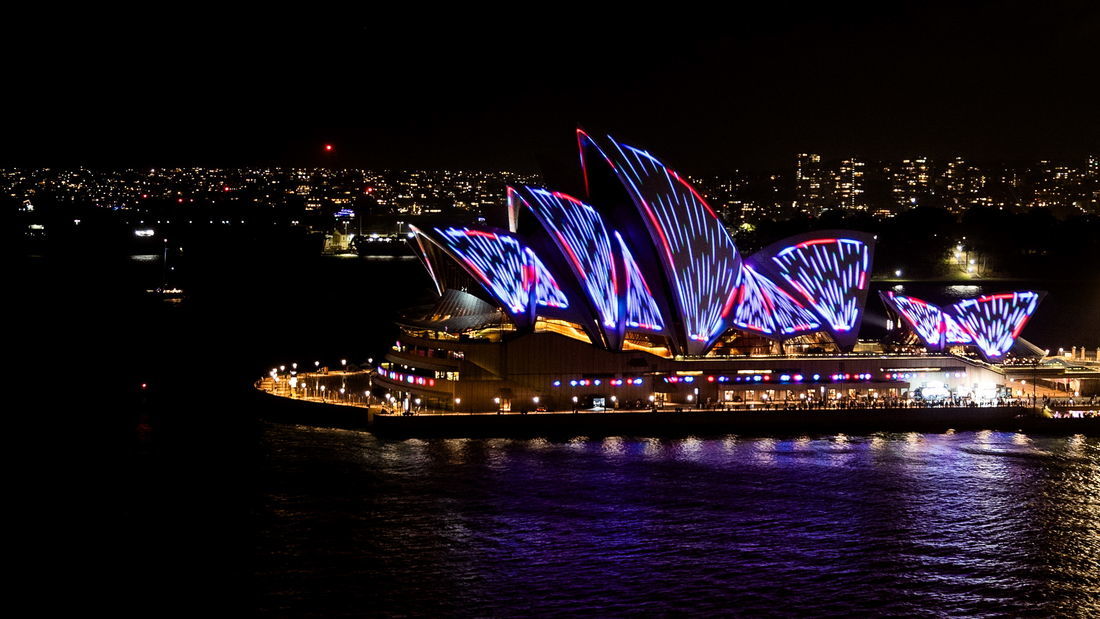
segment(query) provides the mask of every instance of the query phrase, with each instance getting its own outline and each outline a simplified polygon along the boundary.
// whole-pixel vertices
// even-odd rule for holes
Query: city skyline
[[[24,203],[45,200],[51,203],[156,212],[167,202],[188,205],[285,207],[298,203],[306,210],[351,209],[354,214],[422,215],[456,211],[485,214],[485,208],[502,205],[507,185],[531,184],[577,185],[581,178],[563,174],[550,165],[551,175],[525,174],[508,170],[440,170],[420,169],[398,170],[282,166],[213,168],[199,167],[94,169],[88,168],[0,168],[0,199]],[[918,207],[943,208],[956,216],[973,207],[1022,212],[1035,209],[1053,209],[1060,217],[1100,213],[1100,155],[1093,154],[1080,161],[1037,161],[1015,164],[979,164],[957,156],[940,161],[924,156],[892,161],[870,161],[856,158],[824,159],[818,153],[799,153],[784,168],[767,172],[731,170],[726,173],[689,177],[721,213],[728,224],[795,217],[819,217],[831,211],[887,218]]]

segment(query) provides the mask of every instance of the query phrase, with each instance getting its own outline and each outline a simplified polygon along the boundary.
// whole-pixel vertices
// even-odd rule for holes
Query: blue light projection
[[[641,273],[629,249],[619,233],[614,232],[621,249],[626,269],[626,328],[661,331],[664,323],[660,311],[649,287]]]
[[[870,262],[869,247],[861,240],[841,238],[823,238],[805,241],[781,250],[773,258],[781,276],[796,290],[826,322],[834,333],[852,332],[858,324],[861,311],[859,299],[862,291],[866,289]]]
[[[471,229],[463,227],[435,228],[438,238],[446,245],[446,249],[461,260],[464,266],[510,314],[517,316],[528,312],[532,289],[538,304],[561,308],[568,307],[568,301],[551,274],[534,253],[513,236],[490,231]]]
[[[925,345],[932,349],[939,349],[942,345],[941,340],[945,329],[944,314],[939,307],[917,298],[904,295],[897,295],[892,292],[884,292],[883,298],[910,326]]]
[[[1040,300],[1040,294],[1031,290],[990,295],[958,302],[948,309],[958,321],[960,326],[973,338],[973,342],[987,360],[996,360],[1002,357],[1012,346],[1028,320],[1033,314]]]
[[[944,321],[945,344],[973,344],[973,339],[951,315],[943,313]]]
[[[1011,348],[1027,321],[1034,312],[1042,296],[1040,292],[1024,291],[983,296],[965,300],[944,308],[916,298],[889,292],[881,293],[883,300],[903,318],[930,349],[935,350],[947,345],[974,344],[988,361],[997,361]]]
[[[616,329],[618,322],[618,283],[619,275],[616,271],[610,237],[601,217],[595,209],[575,198],[559,192],[553,192],[526,186],[526,190],[533,199],[528,205],[564,255],[598,312],[601,324],[606,328]]]
[[[757,273],[750,265],[744,264],[742,282],[736,307],[733,314],[733,324],[740,328],[757,332],[763,335],[780,339],[791,337],[820,328],[821,322],[815,315],[764,275]]]
[[[689,354],[701,354],[727,328],[741,279],[741,259],[732,240],[714,211],[690,184],[647,152],[617,142],[609,138],[614,147],[612,167],[629,192],[641,214],[660,256],[683,321]]]
[[[543,306],[563,309],[568,308],[568,300],[555,279],[533,250],[527,247],[528,268],[533,269],[533,276],[536,288],[536,301],[538,305]]]

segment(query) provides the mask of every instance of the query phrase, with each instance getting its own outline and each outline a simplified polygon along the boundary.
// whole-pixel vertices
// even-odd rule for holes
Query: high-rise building
[[[947,208],[956,213],[975,205],[982,204],[982,189],[985,183],[985,178],[979,169],[965,161],[962,157],[957,157],[948,163],[943,174],[943,186]]]
[[[865,162],[855,159],[845,159],[840,162],[836,173],[834,190],[837,201],[844,210],[864,210],[868,208],[864,198],[864,173]]]
[[[1037,166],[1031,170],[1028,179],[1033,191],[1033,195],[1029,205],[1034,208],[1054,208],[1068,205],[1074,202],[1073,188],[1081,174],[1070,166],[1059,165],[1051,161],[1044,160],[1039,162]]]
[[[931,182],[930,163],[927,156],[904,160],[893,170],[893,191],[896,203],[902,208],[913,208],[927,202],[931,192]]]
[[[820,155],[809,153],[801,153],[796,155],[796,170],[795,187],[796,191],[795,204],[796,209],[805,214],[818,215],[824,207],[825,200],[823,178],[824,174]]]

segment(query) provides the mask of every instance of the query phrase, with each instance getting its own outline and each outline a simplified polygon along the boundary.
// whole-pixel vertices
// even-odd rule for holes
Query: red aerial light
[[[147,383],[141,383],[141,389],[143,389],[143,390],[147,388]]]
[[[334,148],[332,144],[325,144],[323,149],[327,152],[331,152]]]

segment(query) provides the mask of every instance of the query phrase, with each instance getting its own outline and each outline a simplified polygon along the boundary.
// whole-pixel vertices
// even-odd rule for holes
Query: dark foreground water
[[[1040,437],[998,433],[920,434],[774,439],[735,437],[675,440],[608,438],[567,441],[483,439],[382,441],[367,433],[269,424],[261,432],[266,454],[258,513],[257,590],[259,609],[274,615],[318,614],[511,615],[729,613],[756,615],[883,613],[914,614],[1081,616],[1100,614],[1100,438]]]

